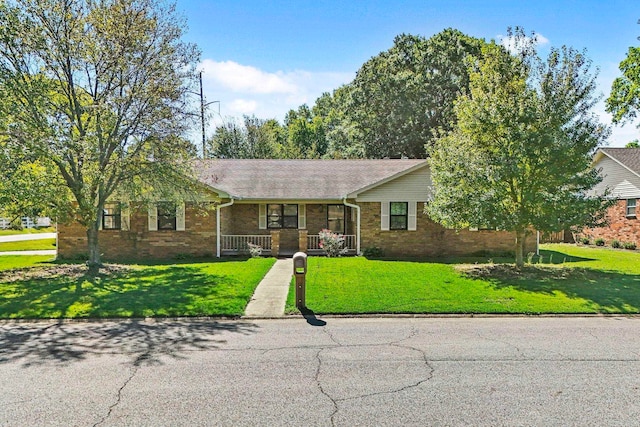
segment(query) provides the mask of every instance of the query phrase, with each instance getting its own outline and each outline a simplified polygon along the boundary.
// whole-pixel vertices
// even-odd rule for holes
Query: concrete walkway
[[[17,255],[49,255],[54,256],[58,253],[57,252],[56,250],[27,250],[23,251],[8,251],[0,252],[0,256]]]
[[[293,273],[293,262],[291,258],[286,259],[279,259],[267,273],[256,289],[245,311],[245,317],[252,318],[270,318],[283,316],[288,292]]]
[[[33,240],[40,240],[45,239],[56,238],[57,233],[54,232],[50,233],[38,233],[24,234],[8,235],[0,236],[0,242],[11,242]]]

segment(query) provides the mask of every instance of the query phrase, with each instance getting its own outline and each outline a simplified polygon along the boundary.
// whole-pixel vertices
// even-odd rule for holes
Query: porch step
[[[256,288],[252,297],[245,310],[245,317],[258,318],[265,318],[280,317],[284,315],[284,310],[291,280],[293,275],[293,262],[291,258],[285,259],[278,259]]]

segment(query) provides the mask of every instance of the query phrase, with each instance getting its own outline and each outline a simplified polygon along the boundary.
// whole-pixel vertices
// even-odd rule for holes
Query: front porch
[[[298,251],[304,252],[310,255],[322,256],[326,255],[326,251],[320,247],[320,238],[318,234],[308,234],[308,230],[296,230],[298,235],[298,242],[297,247],[290,245],[281,245],[281,230],[273,230],[267,235],[221,235],[221,256],[250,254],[250,249],[252,245],[259,247],[262,255],[277,257],[282,256],[289,256]],[[344,247],[348,249],[347,255],[356,255],[357,251],[357,242],[356,235],[343,235],[344,239]]]
[[[299,251],[314,255],[325,255],[326,253],[320,246],[319,232],[325,228],[344,236],[344,245],[348,250],[347,254],[356,254],[358,250],[356,215],[350,206],[341,203],[330,201],[326,203],[256,203],[241,201],[232,201],[219,207],[217,211],[218,222],[218,256],[245,254],[250,255],[250,249],[260,247],[262,255],[277,257],[290,256]]]

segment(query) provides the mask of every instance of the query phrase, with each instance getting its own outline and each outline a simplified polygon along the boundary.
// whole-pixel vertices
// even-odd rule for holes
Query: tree
[[[274,119],[266,120],[260,119],[254,116],[245,116],[242,125],[230,119],[222,125],[217,127],[214,134],[209,140],[209,151],[214,158],[257,159],[264,159],[279,158],[284,140],[284,131],[278,122]]]
[[[354,126],[364,148],[366,157],[371,158],[395,157],[426,158],[425,148],[431,145],[439,130],[449,131],[454,123],[453,102],[460,95],[466,92],[469,80],[466,59],[479,56],[484,40],[467,36],[457,30],[447,29],[429,38],[403,34],[395,38],[393,47],[370,59],[359,69],[353,82],[347,85],[348,94],[340,94],[346,100],[341,111],[346,117],[346,127]]]
[[[516,232],[515,252],[517,265],[522,267],[525,237],[529,230],[558,231],[569,226],[596,225],[602,220],[608,204],[603,197],[588,194],[589,190],[601,180],[597,171],[590,167],[592,155],[597,147],[606,140],[610,130],[598,122],[592,110],[597,100],[595,78],[585,55],[570,48],[552,49],[546,60],[539,59],[530,38],[519,29],[513,34],[520,52],[513,57],[502,47],[492,43],[482,48],[482,59],[475,62],[470,75],[470,93],[461,97],[455,104],[457,123],[452,132],[438,139],[430,151],[433,186],[433,199],[425,208],[433,219],[446,226],[460,228],[472,226],[494,228]]]
[[[98,234],[105,202],[114,195],[140,200],[142,194],[172,193],[176,188],[187,189],[188,161],[193,149],[181,137],[189,123],[188,85],[193,82],[198,53],[195,47],[180,41],[186,24],[176,16],[174,6],[150,0],[17,0],[0,4],[0,96],[13,102],[0,104],[1,114],[8,123],[2,131],[11,144],[20,148],[36,160],[51,162],[55,167],[55,178],[62,180],[73,198],[73,214],[87,232],[89,265],[94,268],[100,265]]]
[[[621,62],[619,67],[622,72],[622,76],[615,79],[612,85],[611,93],[609,97],[606,101],[606,110],[613,115],[612,120],[614,124],[630,122],[634,120],[640,110],[640,47],[630,47],[626,58]],[[640,129],[640,124],[637,125]]]
[[[284,158],[319,158],[324,156],[327,151],[327,141],[325,133],[324,123],[321,117],[315,115],[305,103],[296,110],[290,110],[285,117],[285,125],[287,133],[287,139]]]
[[[625,148],[640,148],[640,141],[636,140],[630,142],[625,145]]]

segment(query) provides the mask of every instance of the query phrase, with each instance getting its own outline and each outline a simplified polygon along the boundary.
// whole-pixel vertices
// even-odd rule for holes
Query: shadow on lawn
[[[376,261],[408,262],[423,263],[446,264],[483,264],[489,261],[496,263],[515,263],[514,257],[506,254],[492,254],[488,253],[480,255],[458,256],[416,258],[408,257],[397,257],[369,258],[369,260]],[[564,253],[550,250],[540,250],[540,256],[534,255],[530,258],[532,263],[551,264],[558,264],[579,262],[594,261],[594,259],[575,256],[570,256]]]
[[[549,295],[553,295],[559,291],[571,298],[581,298],[592,302],[594,310],[604,313],[640,313],[640,275],[626,274],[583,268],[568,268],[546,267],[542,265],[527,265],[520,271],[511,265],[496,264],[494,265],[472,266],[464,272],[467,277],[489,281],[497,288],[513,288],[524,291]]]
[[[0,326],[0,363],[22,362],[25,367],[36,365],[57,364],[65,364],[81,361],[92,355],[120,354],[133,358],[135,365],[160,365],[163,357],[179,359],[186,358],[188,352],[217,348],[226,342],[220,334],[227,332],[246,334],[255,332],[256,326],[248,323],[231,322],[227,323],[194,319],[182,321],[143,321],[139,320],[111,321],[96,323],[41,322],[28,324],[6,324]]]
[[[4,297],[0,302],[0,318],[54,318],[73,317],[96,318],[120,317],[240,315],[252,290],[247,290],[246,298],[238,294],[240,285],[231,277],[212,274],[191,266],[171,266],[161,269],[125,269],[105,274],[89,275],[82,266],[71,266],[56,276],[19,278],[5,285]]]

